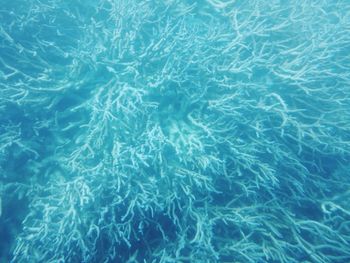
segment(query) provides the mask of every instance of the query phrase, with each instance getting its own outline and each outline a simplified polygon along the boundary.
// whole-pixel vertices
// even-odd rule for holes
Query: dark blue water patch
[[[27,197],[25,197],[25,193],[21,193],[20,190],[17,193],[4,191],[6,192],[2,196],[2,214],[0,218],[0,234],[1,238],[0,247],[0,259],[8,263],[12,257],[11,252],[14,248],[16,240],[16,238],[22,229],[22,223],[26,216],[28,212],[28,205],[29,201]]]

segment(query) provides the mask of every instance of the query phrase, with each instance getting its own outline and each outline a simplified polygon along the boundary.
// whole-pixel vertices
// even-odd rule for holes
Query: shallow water
[[[281,1],[226,1],[156,0],[40,1],[3,0],[0,10],[0,262],[251,262],[350,262],[350,173],[350,3],[346,1],[299,0],[288,3]]]

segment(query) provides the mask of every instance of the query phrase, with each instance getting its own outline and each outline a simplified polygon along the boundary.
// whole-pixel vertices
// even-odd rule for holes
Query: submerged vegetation
[[[65,1],[60,0],[38,1],[5,0],[0,9],[0,196],[0,261],[21,262],[154,262],[167,263],[190,262],[333,262],[350,262],[350,166],[350,3],[344,0],[252,1],[133,0]]]

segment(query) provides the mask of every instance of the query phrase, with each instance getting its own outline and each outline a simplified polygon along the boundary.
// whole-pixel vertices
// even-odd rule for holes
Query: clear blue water
[[[181,262],[234,262],[247,263],[350,262],[350,2],[346,0],[244,1],[202,0],[98,0],[94,1],[30,0],[2,0],[0,7],[0,262],[43,262],[47,263],[80,262],[176,263]]]

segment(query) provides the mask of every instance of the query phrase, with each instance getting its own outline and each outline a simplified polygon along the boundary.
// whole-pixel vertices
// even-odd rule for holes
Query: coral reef
[[[0,11],[0,262],[102,262],[155,263],[204,262],[296,262],[350,262],[350,253],[350,180],[349,173],[350,147],[350,2],[343,0],[252,1],[190,0],[88,0],[5,1]]]

